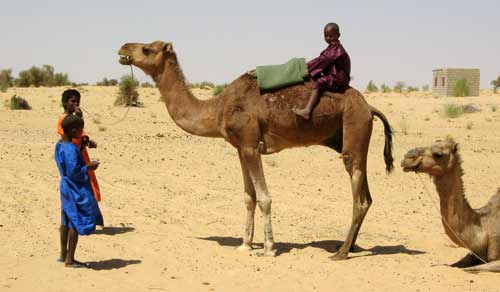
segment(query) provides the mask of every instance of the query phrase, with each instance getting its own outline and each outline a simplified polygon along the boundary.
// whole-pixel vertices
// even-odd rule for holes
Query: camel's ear
[[[451,150],[452,148],[452,153],[456,153],[457,152],[459,147],[458,144],[459,143],[455,143],[453,144]]]
[[[169,42],[165,44],[163,48],[163,52],[166,53],[171,53],[175,52],[173,50],[173,46],[171,42]]]

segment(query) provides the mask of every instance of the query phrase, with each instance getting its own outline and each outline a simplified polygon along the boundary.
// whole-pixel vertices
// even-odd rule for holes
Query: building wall
[[[468,69],[450,68],[445,69],[439,69],[433,70],[432,91],[434,96],[453,96],[453,92],[456,82],[461,79],[466,79],[470,90],[470,96],[479,96],[480,82],[480,69]]]

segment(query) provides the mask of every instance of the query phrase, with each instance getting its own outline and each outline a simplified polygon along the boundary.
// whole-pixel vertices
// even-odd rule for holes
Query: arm
[[[318,57],[312,60],[307,63],[308,70],[311,77],[314,78],[320,77],[321,73],[323,72],[329,67],[337,60],[339,56],[337,52],[337,50],[333,49],[328,50],[328,49],[324,51]]]

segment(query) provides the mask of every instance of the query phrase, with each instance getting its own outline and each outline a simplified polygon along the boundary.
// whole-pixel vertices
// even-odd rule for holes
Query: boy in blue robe
[[[78,240],[78,235],[88,235],[94,233],[96,225],[103,225],[103,219],[96,200],[93,194],[87,170],[96,170],[100,162],[93,161],[86,165],[80,150],[76,145],[72,143],[72,139],[80,137],[84,127],[84,123],[83,119],[75,115],[67,115],[62,122],[62,126],[64,134],[61,140],[56,143],[55,150],[55,160],[61,177],[60,188],[61,210],[61,218],[60,235],[61,251],[59,261],[64,262],[66,267],[84,267],[89,268],[89,264],[80,262],[75,259],[75,252]]]

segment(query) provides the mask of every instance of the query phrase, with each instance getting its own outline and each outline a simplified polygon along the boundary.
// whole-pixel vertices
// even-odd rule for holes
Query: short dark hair
[[[69,136],[71,132],[71,130],[84,127],[84,120],[80,117],[79,116],[70,114],[65,117],[62,122],[62,127],[65,134],[65,135]]]
[[[62,98],[61,100],[63,105],[67,103],[72,96],[78,97],[77,98],[79,101],[81,97],[81,96],[79,91],[75,89],[66,89],[62,94]]]
[[[325,28],[330,27],[332,28],[338,33],[340,33],[340,30],[338,24],[331,22],[329,23],[327,23],[324,28],[327,29]]]

